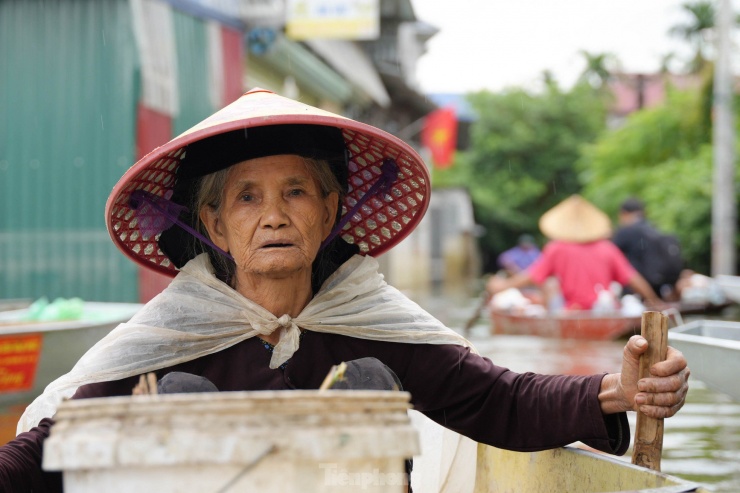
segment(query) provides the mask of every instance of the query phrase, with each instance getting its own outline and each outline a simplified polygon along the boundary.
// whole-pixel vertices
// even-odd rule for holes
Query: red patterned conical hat
[[[428,208],[431,186],[427,167],[413,148],[400,139],[375,127],[283,97],[262,89],[253,89],[234,102],[163,145],[153,150],[132,166],[115,185],[108,199],[105,210],[107,229],[115,244],[128,256],[141,265],[167,275],[174,276],[177,272],[175,265],[158,247],[158,234],[147,234],[146,228],[140,228],[140,221],[130,203],[131,194],[139,189],[161,199],[170,199],[175,184],[178,168],[188,145],[203,139],[234,130],[265,126],[289,124],[310,124],[340,128],[349,154],[349,190],[342,206],[344,215],[355,206],[381,175],[381,165],[385,159],[394,159],[398,169],[398,178],[386,191],[366,200],[345,225],[340,234],[345,241],[358,245],[362,254],[377,256],[387,251],[407,236],[418,224]]]

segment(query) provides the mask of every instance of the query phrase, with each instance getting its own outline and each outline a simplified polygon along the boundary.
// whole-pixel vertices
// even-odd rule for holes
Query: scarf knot
[[[293,320],[288,314],[285,314],[268,324],[271,329],[270,334],[279,327],[283,329],[280,335],[279,342],[275,345],[269,367],[274,369],[279,367],[289,359],[299,349],[300,335],[300,330]]]
[[[292,318],[287,314],[283,315],[277,319],[277,324],[278,322],[279,326],[286,329],[293,325]]]
[[[292,319],[289,314],[285,314],[280,317],[265,321],[264,319],[260,321],[252,320],[250,324],[257,333],[261,335],[270,335],[279,328],[290,329],[294,324]]]

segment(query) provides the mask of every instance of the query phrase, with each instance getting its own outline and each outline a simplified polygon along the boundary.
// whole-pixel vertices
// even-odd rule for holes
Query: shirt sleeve
[[[414,407],[439,424],[481,443],[516,451],[534,451],[560,447],[579,441],[598,450],[619,455],[626,453],[631,438],[626,413],[605,416],[601,411],[598,396],[603,375],[582,376],[544,375],[529,373],[517,373],[495,365],[487,358],[471,353],[468,348],[450,345],[416,345],[409,369],[402,380],[405,389],[411,393]]]
[[[38,425],[27,432],[22,433],[0,448],[0,484],[2,491],[13,492],[62,493],[62,472],[44,472],[41,467],[42,459],[43,441],[48,437],[50,428],[53,423],[52,419],[44,419]]]
[[[47,472],[42,470],[42,460],[43,442],[49,435],[53,420],[45,418],[38,425],[27,432],[22,433],[6,444],[0,447],[0,491],[14,492],[59,493],[63,492],[61,472]],[[97,383],[83,386],[78,389],[73,398],[81,398],[100,397],[116,395],[130,395],[138,377],[133,377],[118,381]]]

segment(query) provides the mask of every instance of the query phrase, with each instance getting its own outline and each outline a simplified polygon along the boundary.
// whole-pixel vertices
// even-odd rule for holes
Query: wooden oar
[[[470,330],[476,323],[480,317],[490,298],[489,294],[485,290],[481,295],[481,300],[474,313],[467,321],[463,326],[463,335],[467,336]]]
[[[636,429],[632,459],[632,463],[657,471],[660,471],[664,426],[663,418],[651,418],[638,411],[637,416]],[[641,379],[649,376],[649,368],[654,364],[665,360],[667,355],[668,323],[668,317],[661,312],[644,312],[642,316],[641,334],[648,342],[648,350],[640,356],[639,378]]]

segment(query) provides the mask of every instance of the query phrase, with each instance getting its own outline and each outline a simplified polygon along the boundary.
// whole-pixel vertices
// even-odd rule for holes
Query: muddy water
[[[710,491],[740,493],[740,402],[734,402],[729,397],[706,388],[701,382],[692,379],[686,405],[678,414],[664,422],[664,439],[661,466],[662,472],[704,484]],[[585,341],[549,339],[526,336],[489,335],[489,321],[484,313],[467,335],[480,352],[498,364],[519,372],[528,371],[543,373],[585,374],[619,371],[624,341]],[[446,298],[432,297],[417,297],[416,301],[452,328],[459,330],[476,310],[477,300],[454,296]],[[738,320],[738,311],[727,313],[723,318]],[[628,413],[633,430],[635,426],[635,413]],[[631,461],[631,448],[621,459]]]

